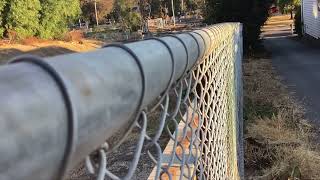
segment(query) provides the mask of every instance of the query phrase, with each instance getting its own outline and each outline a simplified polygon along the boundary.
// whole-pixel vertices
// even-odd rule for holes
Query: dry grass
[[[63,39],[64,41],[71,42],[77,42],[81,44],[83,39],[84,39],[84,33],[80,30],[72,30],[65,34],[65,37]]]
[[[245,119],[246,123],[245,136],[245,149],[246,179],[264,179],[268,180],[279,179],[319,179],[320,175],[320,153],[312,140],[313,132],[312,126],[304,120],[304,110],[289,93],[286,88],[275,74],[269,59],[260,59],[256,58],[247,60],[244,64],[245,88]]]

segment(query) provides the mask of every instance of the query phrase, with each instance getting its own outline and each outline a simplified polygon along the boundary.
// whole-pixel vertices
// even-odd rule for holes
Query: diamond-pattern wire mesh
[[[233,24],[222,24],[205,29],[213,33],[213,36],[205,54],[199,62],[177,82],[173,83],[168,93],[161,95],[155,103],[147,108],[142,110],[134,125],[134,129],[128,134],[127,139],[135,139],[134,147],[128,147],[135,150],[126,166],[124,173],[113,173],[108,163],[108,159],[121,159],[122,154],[114,155],[106,141],[98,151],[98,156],[88,156],[85,163],[88,171],[98,179],[211,179],[240,179],[243,174],[242,155],[242,113],[241,109],[242,105],[241,60],[242,53],[241,34],[241,26]],[[143,161],[144,165],[152,168],[139,168],[139,160]],[[142,172],[140,176],[134,174],[137,169]]]

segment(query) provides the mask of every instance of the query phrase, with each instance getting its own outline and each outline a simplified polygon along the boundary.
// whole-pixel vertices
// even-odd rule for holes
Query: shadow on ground
[[[3,64],[7,62],[11,59],[15,57],[27,54],[32,55],[43,57],[48,57],[55,56],[63,54],[75,53],[73,52],[76,52],[66,48],[55,46],[49,46],[47,47],[43,47],[27,51],[23,51],[15,48],[1,49],[0,50],[0,64]]]

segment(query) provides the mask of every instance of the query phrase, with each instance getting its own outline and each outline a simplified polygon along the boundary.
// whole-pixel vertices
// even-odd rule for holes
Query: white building
[[[304,23],[304,28],[303,26],[304,33],[309,35],[317,39],[320,39],[320,0],[302,0],[302,19]]]

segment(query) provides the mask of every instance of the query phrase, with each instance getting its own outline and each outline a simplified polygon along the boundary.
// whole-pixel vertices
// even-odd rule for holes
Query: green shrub
[[[13,38],[21,39],[33,36],[38,32],[39,28],[39,12],[41,9],[40,1],[38,0],[11,0],[9,1],[10,11],[8,12],[7,19],[7,24],[5,25],[7,30],[13,32],[14,32],[15,36],[17,36]]]
[[[299,5],[297,8],[296,6],[296,11],[294,19],[295,28],[295,32],[301,37],[303,34],[302,30],[303,26],[303,24],[301,20],[301,8]]]
[[[64,36],[68,29],[68,25],[74,21],[80,14],[80,4],[79,0],[0,0],[0,39],[4,34],[11,39],[24,39],[29,37],[36,36],[46,39],[60,38]]]
[[[44,39],[61,38],[68,30],[68,24],[76,19],[80,14],[80,5],[78,0],[42,0],[41,3],[42,8],[41,12],[40,25],[39,36]]]
[[[140,29],[142,20],[140,14],[136,12],[129,12],[124,18],[124,22],[126,25],[128,30],[129,29],[131,31],[136,31]]]
[[[235,0],[206,0],[205,19],[206,23],[211,24],[223,22],[239,22],[243,23],[244,47],[245,50],[254,49],[259,47],[261,28],[264,24],[268,17],[268,11],[271,4],[271,0],[241,0],[243,1]]]
[[[112,14],[111,12],[111,16],[115,19],[118,19],[121,25],[122,30],[125,31],[129,30],[130,31],[134,31],[138,30],[141,26],[142,22],[142,18],[140,14],[140,13],[132,11],[133,4],[131,3],[129,3],[125,0],[116,0],[118,1],[114,1],[114,8]]]
[[[290,13],[291,15],[291,20],[293,17],[293,13],[301,4],[301,0],[277,0],[276,2],[278,6],[279,7],[281,12],[285,14]]]
[[[4,17],[4,10],[7,3],[7,1],[5,0],[0,0],[0,38],[2,38],[4,33],[5,29],[3,26],[4,22],[3,23]]]

